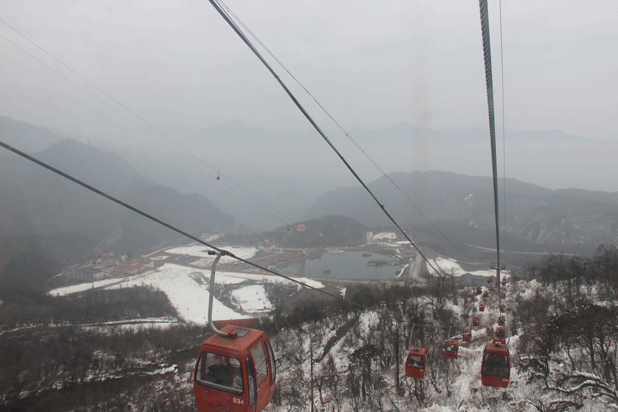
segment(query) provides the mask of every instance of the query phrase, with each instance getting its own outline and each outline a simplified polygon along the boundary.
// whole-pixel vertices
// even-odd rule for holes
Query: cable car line
[[[493,85],[491,59],[491,48],[487,0],[479,0],[479,5],[483,46],[488,110],[492,167],[494,200],[497,263],[496,267],[499,309],[502,308],[500,272],[501,268],[500,255],[500,237],[498,191],[496,151]],[[481,368],[481,381],[483,386],[500,387],[507,387],[510,380],[510,354],[505,338],[505,328],[501,330],[503,336],[498,336],[499,326],[492,342],[486,344],[483,353]],[[500,29],[502,33],[501,18],[500,14]],[[504,92],[502,96],[504,103]]]
[[[13,147],[0,140],[0,146],[36,164],[87,189],[144,217],[170,229],[186,237],[234,259],[238,261],[262,270],[318,292],[331,297],[345,300],[363,309],[368,309],[363,305],[352,301],[306,284],[282,274],[256,264],[245,259],[241,258],[226,250],[219,248],[167,223],[104,192],[44,162]]]
[[[357,180],[370,195],[389,219],[399,230],[431,268],[437,273],[438,272],[427,258],[388,212],[383,204],[377,198],[339,151],[293,94],[264,58],[251,42],[231,18],[222,8],[218,0],[209,0],[213,6],[236,33],[266,67],[301,112],[325,141],[333,150]],[[445,275],[441,269],[440,272]],[[439,267],[436,262],[436,266]]]
[[[496,271],[498,283],[498,293],[500,293],[500,237],[498,192],[497,169],[496,152],[495,129],[494,99],[493,92],[493,85],[491,59],[491,49],[489,28],[487,0],[479,0],[484,56],[485,74],[487,95],[490,138],[493,184],[494,198],[494,209],[495,217],[496,239],[497,265]],[[500,295],[499,302],[501,302]]]
[[[499,16],[500,38],[500,49],[501,71],[501,91],[502,113],[502,122],[503,156],[503,205],[502,209],[503,211],[502,226],[503,240],[505,235],[506,213],[506,148],[505,133],[506,129],[505,124],[505,109],[504,86],[504,71],[503,48],[503,38],[502,11],[501,0],[499,0]]]
[[[226,10],[243,28],[291,77],[307,94],[332,121],[337,127],[357,148],[380,172],[409,202],[434,228],[438,232],[461,253],[464,254],[464,252],[434,224],[412,200],[392,179],[356,141],[352,137],[348,132],[313,95],[287,68],[260,40],[242,21],[230,8],[219,0],[219,2]]]

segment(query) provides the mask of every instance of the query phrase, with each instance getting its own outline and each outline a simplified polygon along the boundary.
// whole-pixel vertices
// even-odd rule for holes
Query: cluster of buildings
[[[116,258],[114,250],[110,251],[102,254],[97,260],[82,264],[76,264],[64,270],[64,275],[71,278],[89,281],[94,281],[112,277],[122,277],[135,275],[155,268],[155,262],[145,255],[137,259],[129,259],[126,255]]]

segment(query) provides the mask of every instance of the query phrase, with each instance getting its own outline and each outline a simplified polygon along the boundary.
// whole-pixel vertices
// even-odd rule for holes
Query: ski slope
[[[48,293],[52,296],[65,296],[93,289],[109,290],[143,286],[152,287],[165,293],[181,320],[198,325],[205,325],[208,321],[207,317],[208,313],[210,271],[198,270],[192,267],[171,263],[167,263],[159,268],[130,277],[115,279],[108,279],[55,289]],[[253,313],[266,313],[274,308],[268,297],[264,284],[269,283],[282,283],[291,285],[295,284],[281,277],[275,276],[230,272],[217,272],[216,279],[216,285],[227,285],[233,288],[230,297],[242,310],[246,314],[238,313],[215,298],[213,305],[213,320],[246,319]],[[305,278],[295,278],[300,282],[316,288],[324,288],[323,284],[317,281]]]

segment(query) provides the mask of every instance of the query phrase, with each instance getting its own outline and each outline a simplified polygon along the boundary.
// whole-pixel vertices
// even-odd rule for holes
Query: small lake
[[[306,260],[286,266],[283,269],[291,274],[299,276],[328,279],[393,279],[403,267],[395,259],[389,256],[373,253],[367,256],[368,252],[358,251],[347,251],[342,254],[323,254],[318,258]],[[366,264],[370,261],[392,262],[396,265],[369,266]]]

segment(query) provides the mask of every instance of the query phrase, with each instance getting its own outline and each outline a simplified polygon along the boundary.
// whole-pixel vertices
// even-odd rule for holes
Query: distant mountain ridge
[[[127,193],[128,188],[151,184],[172,187],[182,193],[199,193],[211,200],[215,206],[257,230],[270,231],[282,224],[282,214],[287,221],[299,221],[316,214],[308,210],[319,197],[339,187],[343,194],[356,183],[351,175],[315,131],[270,130],[243,125],[237,120],[198,131],[188,138],[180,141],[185,148],[211,167],[198,166],[205,173],[189,173],[180,166],[186,159],[177,160],[173,151],[157,151],[148,144],[134,148],[124,144],[124,151],[114,155],[115,167],[95,169],[106,160],[98,160],[95,152],[89,155],[85,144],[75,162],[81,162],[83,176],[114,193]],[[598,141],[557,131],[512,131],[506,130],[508,175],[517,179],[507,179],[507,183],[517,185],[524,181],[534,182],[537,186],[523,192],[527,198],[534,193],[580,197],[595,201],[616,203],[618,192],[588,191],[588,187],[593,189],[618,187],[614,176],[618,175],[618,143]],[[401,122],[380,130],[354,129],[349,133],[387,173],[404,175],[412,170],[441,170],[464,176],[490,176],[487,129],[480,126],[457,130],[432,130]],[[0,116],[0,131],[4,140],[18,143],[18,147],[43,146],[50,162],[62,147],[60,134]],[[326,131],[332,139],[367,182],[378,179],[380,174],[342,133]],[[364,224],[388,224],[369,215],[380,215],[356,200],[348,206],[350,211],[323,208],[320,215],[341,214],[359,217]],[[0,223],[0,228],[17,225],[22,229],[28,226],[23,215],[26,209],[16,196],[10,207],[19,219]],[[451,214],[460,213],[457,219],[446,221],[468,226],[472,219],[477,225],[484,220],[478,217],[479,204],[469,216],[456,208],[457,203],[453,199]],[[386,202],[404,202],[395,208],[402,217],[414,209],[405,199],[397,199],[387,190],[380,193],[381,182],[377,189]],[[417,187],[423,190],[410,192],[418,205],[428,204],[431,212],[441,209],[433,206],[439,199],[426,198],[422,180]],[[226,191],[227,185],[237,183],[251,193],[242,200]],[[552,235],[552,229],[541,225],[538,237],[554,242],[565,236]],[[262,202],[252,198],[254,194],[283,213],[266,213]],[[18,193],[20,188],[6,181],[4,193]],[[612,234],[600,235],[598,228],[591,239],[612,239]],[[560,189],[552,191],[543,187],[577,187],[581,189]],[[451,186],[459,198],[473,193],[459,194],[457,184]],[[531,225],[526,238],[535,239]],[[217,171],[221,171],[222,181],[215,180]],[[485,193],[484,189],[475,194],[477,200]],[[606,225],[603,217],[597,216],[599,224]],[[445,210],[438,218],[450,218]],[[511,224],[507,208],[507,225]],[[512,233],[524,233],[521,228]],[[121,160],[130,159],[131,165]],[[107,175],[109,179],[98,179]]]
[[[506,233],[526,242],[549,245],[587,245],[593,248],[602,243],[613,244],[618,243],[618,193],[598,192],[571,189],[565,190],[552,190],[511,179],[506,180],[506,206],[501,194],[499,198],[501,217]],[[479,230],[490,231],[495,228],[493,197],[493,186],[491,177],[474,177],[445,172],[429,171],[425,172],[395,173],[388,175],[431,221],[468,226]],[[323,194],[310,208],[304,219],[309,219],[328,214],[336,214],[350,217],[367,226],[387,226],[391,224],[363,188],[356,187],[345,187]],[[427,225],[427,221],[416,208],[383,177],[368,184],[390,213],[400,224]]]

